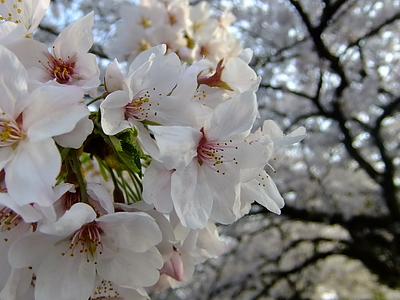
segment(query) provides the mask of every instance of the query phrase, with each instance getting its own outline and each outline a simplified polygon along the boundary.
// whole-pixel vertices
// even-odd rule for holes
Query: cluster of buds
[[[236,56],[232,55],[237,49],[229,44],[231,39],[225,37],[227,51],[221,57],[199,58],[199,54],[193,55],[187,63],[170,46],[174,43],[156,45],[129,58],[129,67],[125,72],[113,56],[102,79],[95,55],[88,53],[93,43],[93,12],[87,15],[64,29],[50,47],[34,39],[32,35],[49,6],[49,0],[5,0],[0,2],[0,14],[5,21],[0,24],[0,161],[0,265],[0,300],[36,299],[43,300],[148,299],[148,292],[181,285],[190,280],[196,264],[221,255],[227,246],[219,238],[216,224],[230,224],[245,215],[255,201],[278,215],[285,204],[267,170],[275,147],[300,141],[306,135],[302,127],[285,137],[273,121],[265,121],[262,128],[251,130],[258,115],[256,92],[260,79],[248,65],[252,54],[248,48]],[[141,12],[151,16],[151,9],[164,10],[171,27],[161,27],[166,31],[158,36],[169,36],[172,27],[184,24],[185,41],[194,40],[201,46],[202,34],[200,25],[206,19],[205,4],[200,2],[193,10],[183,1],[160,2],[148,1]],[[160,20],[142,18],[143,31]],[[95,109],[89,109],[97,100],[100,105]],[[123,50],[124,44],[117,40],[115,44]],[[105,91],[99,92],[99,85],[105,85]],[[182,19],[194,15],[198,18]]]

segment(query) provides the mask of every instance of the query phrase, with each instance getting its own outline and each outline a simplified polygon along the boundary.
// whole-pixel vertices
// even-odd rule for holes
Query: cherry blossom
[[[52,137],[67,133],[73,130],[77,122],[87,116],[89,112],[85,105],[81,105],[83,94],[81,88],[67,87],[43,86],[29,93],[27,88],[28,78],[26,71],[14,55],[2,46],[0,50],[0,60],[4,67],[1,72],[3,80],[0,85],[1,93],[7,97],[1,97],[0,104],[1,113],[0,120],[1,138],[0,145],[0,165],[5,171],[5,181],[8,193],[20,205],[35,203],[46,206],[52,205],[54,195],[52,189],[61,166],[60,154]],[[23,185],[24,189],[19,188]]]
[[[212,15],[208,2],[200,2],[193,7],[187,0],[141,0],[136,6],[125,2],[120,7],[121,21],[115,25],[116,34],[104,48],[106,54],[98,52],[104,72],[101,77],[94,46],[94,12],[89,13],[60,31],[54,39],[42,43],[33,35],[49,5],[50,0],[2,0],[0,4],[0,88],[0,240],[0,299],[9,300],[35,299],[88,300],[113,299],[117,300],[148,299],[150,292],[179,287],[192,279],[195,266],[225,253],[226,244],[220,239],[216,223],[231,224],[247,213],[254,201],[278,214],[285,203],[269,173],[273,169],[272,159],[275,148],[298,142],[305,137],[305,128],[299,128],[286,136],[273,121],[267,120],[257,131],[253,126],[259,114],[256,95],[261,79],[249,65],[252,55],[228,29],[235,18],[228,10],[219,17]]]
[[[205,123],[203,128],[199,131],[191,127],[173,126],[148,126],[154,136],[160,151],[158,159],[170,171],[171,185],[171,197],[175,211],[184,225],[193,228],[203,228],[211,216],[216,222],[227,223],[233,222],[238,216],[240,173],[240,168],[256,167],[266,163],[258,153],[262,150],[258,147],[252,147],[244,141],[256,117],[256,100],[254,92],[247,92],[218,105],[211,116]],[[230,122],[230,114],[236,114],[237,122]],[[169,197],[164,198],[160,193],[153,197],[162,197],[167,201]],[[168,179],[168,172],[164,171],[163,176]],[[148,198],[144,200],[151,202]]]
[[[95,287],[96,272],[102,279],[124,286],[137,287],[150,286],[158,280],[159,274],[158,269],[162,267],[162,258],[154,246],[161,241],[161,234],[157,225],[151,217],[144,213],[119,213],[104,215],[99,218],[89,205],[82,203],[74,204],[55,224],[42,224],[37,232],[22,237],[13,243],[9,255],[9,259],[12,266],[18,268],[33,266],[36,271],[36,279],[35,298],[44,300],[56,298],[61,299],[87,299]],[[134,232],[129,228],[135,228]]]
[[[19,23],[23,24],[26,29],[26,36],[31,36],[34,31],[38,26],[44,15],[50,3],[50,0],[30,0],[32,1],[24,0],[5,0],[0,2],[0,10],[1,20],[13,22],[18,24]]]

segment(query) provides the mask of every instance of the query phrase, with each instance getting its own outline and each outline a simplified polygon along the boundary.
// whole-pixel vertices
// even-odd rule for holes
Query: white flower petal
[[[83,99],[83,89],[73,86],[59,86],[45,85],[34,90],[31,94],[31,102],[26,108],[23,113],[23,126],[32,141],[38,141],[43,138],[56,136],[70,132],[74,129],[77,123],[83,118],[88,116],[90,112],[84,103],[80,103]]]
[[[121,249],[117,252],[112,250],[113,255],[112,259],[99,260],[97,270],[99,276],[106,280],[109,280],[119,285],[134,287],[147,287],[155,284],[159,278],[159,271],[162,267],[163,263],[162,257],[155,247],[153,247],[142,253],[133,252],[126,249]]]
[[[39,232],[35,232],[21,237],[12,244],[8,253],[8,259],[12,267],[17,268],[23,268],[33,266],[39,264],[48,256],[48,252],[51,251],[53,246],[57,242],[58,238],[50,235],[46,235]],[[68,248],[68,244],[66,247]]]
[[[49,206],[53,204],[54,200],[54,193],[52,188],[55,183],[55,180],[60,170],[61,164],[61,160],[59,152],[53,140],[49,138],[36,143],[31,142],[26,139],[19,142],[14,159],[5,166],[6,175],[5,180],[8,192],[15,200],[19,205],[23,205],[31,203],[37,203],[43,206]]]
[[[130,101],[129,97],[129,93],[126,91],[121,91],[119,90],[114,92],[107,96],[105,100],[101,103],[100,108],[102,118],[101,121],[102,128],[105,134],[110,135],[114,135],[126,129],[131,127],[131,125],[125,118],[125,107]]]
[[[210,215],[213,201],[211,192],[207,184],[207,180],[211,180],[201,171],[201,168],[198,169],[198,162],[195,158],[185,169],[176,171],[172,174],[171,183],[171,193],[175,210],[182,224],[194,229],[205,227]]]
[[[163,164],[160,163],[155,160],[154,159],[146,170],[144,174],[143,181],[143,191],[142,195],[145,202],[149,204],[153,204],[157,211],[164,213],[170,213],[173,208],[173,204],[171,196],[171,176],[173,171],[166,169]]]
[[[145,252],[151,247],[161,242],[162,238],[161,232],[154,219],[145,213],[139,212],[120,212],[112,214],[106,215],[99,218],[98,222],[103,231],[114,240],[114,243],[120,248],[129,249],[136,252]]]
[[[96,214],[92,207],[84,203],[76,203],[68,210],[64,214],[59,220],[54,223],[50,224],[44,224],[38,227],[40,232],[52,235],[64,237],[69,236],[82,227],[84,224],[92,222],[96,218]]]
[[[93,130],[94,126],[92,121],[86,117],[85,117],[76,123],[75,127],[71,132],[61,135],[53,137],[55,141],[62,147],[78,149],[80,148],[87,137]]]
[[[52,250],[40,266],[36,275],[35,294],[35,299],[48,300],[52,300],[56,299],[61,300],[66,300],[89,299],[95,284],[95,265],[93,261],[87,262],[86,255],[75,255],[73,258],[68,255],[63,256],[61,253],[66,250],[65,247],[69,248],[67,243],[61,243]]]
[[[0,70],[0,113],[4,113],[13,118],[16,119],[24,107],[26,106],[28,95],[27,91],[28,87],[27,78],[28,80],[28,74],[23,66],[14,54],[3,46],[0,44],[0,65],[2,66]]]
[[[56,39],[53,45],[54,46],[53,50],[56,55],[56,57],[60,57],[66,59],[68,56],[73,57],[79,54],[87,52],[93,44],[94,37],[92,29],[94,21],[94,13],[92,12],[73,23],[61,31],[61,32]]]
[[[0,204],[9,208],[22,217],[26,223],[31,223],[36,222],[42,219],[42,215],[31,205],[30,204],[22,205],[17,205],[17,204],[13,198],[8,195],[10,194],[4,193],[0,193]]]
[[[160,151],[159,158],[168,170],[185,168],[197,154],[197,150],[198,144],[202,136],[201,132],[191,127],[177,126],[149,126],[150,131],[154,134],[156,140]]]
[[[257,105],[256,96],[254,92],[249,91],[239,95],[218,105],[215,109],[210,119],[205,122],[204,129],[207,139],[211,141],[227,139],[231,137],[240,136],[246,137],[253,125],[258,112]],[[236,116],[234,122],[232,120],[232,116]]]
[[[265,174],[267,176],[262,176],[263,180],[259,177],[250,181],[246,183],[241,183],[241,200],[252,203],[254,201],[255,201],[266,208],[270,211],[279,215],[281,213],[280,209],[284,206],[284,201],[277,188],[275,184],[271,178]]]

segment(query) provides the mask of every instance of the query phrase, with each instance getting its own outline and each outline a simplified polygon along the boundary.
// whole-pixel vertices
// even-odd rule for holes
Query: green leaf
[[[123,151],[122,145],[121,144],[121,140],[114,136],[109,136],[110,140],[112,144],[112,147],[117,151]]]
[[[131,172],[137,173],[142,177],[141,168],[141,151],[140,147],[136,144],[136,138],[134,133],[130,128],[118,134],[113,138],[118,140],[118,143],[113,142],[111,143],[115,144],[115,148],[117,155],[123,164],[127,167],[128,171],[133,171]]]

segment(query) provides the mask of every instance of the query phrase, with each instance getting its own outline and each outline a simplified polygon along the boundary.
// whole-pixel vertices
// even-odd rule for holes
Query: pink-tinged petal
[[[61,218],[54,223],[50,224],[44,224],[39,227],[39,231],[43,233],[52,235],[56,236],[65,237],[70,235],[81,228],[84,224],[92,222],[96,218],[96,214],[91,206],[84,203],[76,203],[68,210],[65,213]]]
[[[160,151],[158,159],[161,161],[168,170],[185,168],[197,155],[197,150],[199,142],[202,136],[201,132],[191,127],[177,126],[149,126],[150,131],[153,133]]]
[[[101,103],[100,108],[101,114],[102,116],[101,123],[103,131],[108,135],[114,135],[128,128],[131,128],[131,124],[125,119],[125,106],[130,102],[129,95],[128,91],[118,91],[120,90],[114,92],[107,96],[105,100]]]
[[[28,75],[24,67],[13,53],[0,44],[0,63],[1,67],[0,72],[0,113],[4,113],[13,118],[16,119],[26,105],[28,96],[27,90],[28,88],[28,82],[27,84]]]
[[[75,127],[71,132],[61,135],[53,137],[55,141],[62,147],[78,149],[80,148],[87,137],[93,130],[94,126],[92,121],[86,117],[85,117],[76,123]]]
[[[54,200],[54,193],[52,187],[54,186],[56,177],[60,171],[61,163],[60,153],[52,139],[45,139],[35,143],[25,139],[19,143],[14,159],[5,166],[6,175],[5,180],[8,192],[15,200],[19,205],[23,205],[31,203],[37,203],[43,206],[49,206],[53,204]]]
[[[94,13],[92,12],[82,18],[63,29],[56,39],[53,45],[53,50],[56,57],[60,57],[64,59],[68,59],[68,56],[73,57],[79,54],[87,52],[92,47],[93,43],[93,33],[92,29],[94,21]]]
[[[208,140],[214,141],[215,140],[220,140],[229,139],[230,137],[241,136],[246,137],[253,125],[258,112],[256,96],[254,92],[248,91],[218,105],[215,109],[213,114],[210,119],[205,122],[204,129],[205,134]],[[236,116],[234,122],[232,120],[232,116]]]
[[[56,299],[61,300],[67,300],[88,299],[90,296],[95,286],[95,275],[96,277],[95,265],[93,261],[87,261],[87,257],[83,254],[79,254],[72,257],[68,255],[62,255],[61,253],[66,250],[65,247],[69,248],[67,243],[61,243],[55,247],[41,264],[36,275],[35,294],[35,299],[48,300],[52,300]]]
[[[167,261],[164,264],[163,268],[160,270],[160,274],[165,274],[179,281],[183,281],[184,276],[183,263],[179,253],[175,251],[173,251],[171,258]]]
[[[106,280],[111,281],[118,285],[133,287],[147,287],[155,284],[159,278],[159,271],[162,267],[163,263],[162,257],[156,248],[152,247],[145,252],[141,253],[134,252],[127,249],[119,249],[118,251],[112,250],[112,258],[108,259],[101,259],[98,261],[97,270],[99,276]],[[104,249],[105,253],[109,249]]]
[[[206,182],[210,180],[198,165],[197,159],[194,159],[185,169],[176,171],[172,174],[171,181],[171,193],[175,210],[182,224],[193,229],[204,228],[210,216],[213,200],[211,192]]]
[[[154,160],[153,160],[150,165],[146,170],[144,174],[143,183],[143,189],[142,196],[144,201],[149,204],[153,204],[157,211],[164,213],[170,213],[173,208],[173,202],[171,196],[171,176],[173,171],[165,168],[164,165]]]
[[[116,245],[120,248],[127,249],[137,252],[145,252],[151,247],[161,242],[162,238],[161,232],[154,219],[145,213],[139,212],[117,212],[119,213],[101,216],[98,220],[98,224],[103,231],[107,233],[107,236],[111,237]]]

